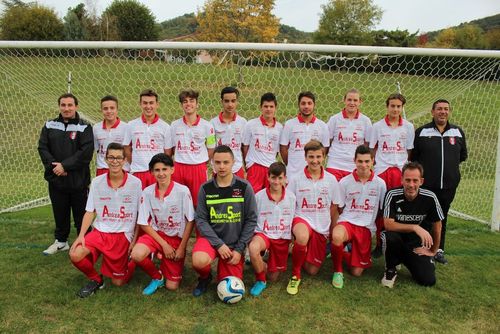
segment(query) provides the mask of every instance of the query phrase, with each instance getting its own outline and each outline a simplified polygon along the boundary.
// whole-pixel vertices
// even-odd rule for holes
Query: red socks
[[[162,276],[161,274],[149,256],[148,256],[136,264],[139,266],[153,279],[159,280]],[[130,262],[129,265],[130,267]]]
[[[87,256],[80,261],[78,262],[72,262],[75,267],[82,272],[91,280],[95,281],[99,283],[102,283],[102,279],[101,277],[95,269],[94,264],[91,260],[89,256]]]
[[[307,253],[307,246],[305,245],[301,245],[297,243],[296,242],[293,246],[292,255],[292,276],[296,276],[299,280],[301,277],[301,269],[306,259]]]
[[[344,252],[344,248],[343,244],[339,246],[335,245],[332,242],[331,247],[331,254],[333,262],[333,271],[336,272],[343,272],[343,267],[342,263]]]
[[[257,281],[261,281],[266,282],[266,272],[264,269],[263,271],[259,273],[255,273],[256,282]]]

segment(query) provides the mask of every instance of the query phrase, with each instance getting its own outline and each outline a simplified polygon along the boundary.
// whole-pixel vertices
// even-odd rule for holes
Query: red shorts
[[[133,175],[141,180],[142,185],[142,189],[144,189],[148,186],[156,183],[156,180],[152,174],[148,171],[145,171],[141,172],[135,172],[131,174]]]
[[[344,177],[352,173],[352,171],[350,172],[343,170],[331,168],[326,168],[326,171],[330,173],[336,177],[337,181],[339,181]]]
[[[97,168],[96,171],[96,177],[104,174],[108,173],[109,169],[107,168]]]
[[[381,178],[385,181],[387,190],[393,189],[401,186],[402,184],[402,174],[401,170],[397,167],[390,167],[378,175]]]
[[[337,224],[342,225],[346,230],[348,235],[348,242],[351,242],[352,246],[351,251],[351,258],[350,263],[346,264],[351,267],[367,268],[371,267],[371,233],[369,229],[363,226],[358,226],[348,222],[344,221]]]
[[[103,255],[101,266],[101,273],[106,277],[118,279],[124,279],[127,273],[128,255],[128,251],[130,244],[124,233],[110,233],[102,232],[94,228],[94,229],[85,236],[85,247],[90,250],[92,258],[92,262],[96,263],[100,254]]]
[[[255,194],[262,189],[266,188],[269,184],[268,179],[268,172],[269,168],[255,163],[247,169],[247,179],[252,186]]]
[[[272,273],[275,272],[282,272],[286,271],[288,258],[289,246],[291,240],[283,239],[270,239],[265,235],[261,233],[256,233],[253,237],[257,236],[261,238],[265,243],[266,249],[269,250],[269,257],[267,263],[267,271]]]
[[[306,262],[318,267],[321,266],[326,256],[326,247],[328,238],[324,235],[317,232],[313,230],[307,221],[299,217],[295,217],[292,222],[292,229],[296,224],[300,223],[305,224],[309,231],[309,240],[307,245],[307,249]]]
[[[153,239],[150,235],[144,234],[138,238],[136,244],[143,244],[147,246],[152,253],[160,252],[163,256],[161,260],[160,269],[165,278],[170,281],[179,282],[182,280],[182,275],[185,261],[185,257],[176,261],[167,259],[163,253],[163,250],[160,244]],[[178,248],[182,240],[180,237],[174,237],[168,236],[159,230],[157,233],[171,246],[175,249]]]
[[[245,176],[244,169],[242,168],[240,168],[237,172],[233,173],[235,175],[243,179],[245,178]]]
[[[229,276],[235,276],[241,279],[243,279],[244,254],[242,254],[240,261],[237,265],[228,264],[226,260],[219,259],[217,269],[217,280],[219,281],[223,278]],[[199,252],[204,252],[208,254],[212,261],[216,259],[219,255],[217,251],[209,242],[206,238],[199,237],[196,241],[193,247],[192,253]]]
[[[206,163],[204,163],[193,165],[185,164],[174,162],[174,173],[172,177],[173,180],[188,187],[190,191],[192,198],[194,207],[198,206],[197,205],[198,192],[202,184],[207,181],[207,167]]]

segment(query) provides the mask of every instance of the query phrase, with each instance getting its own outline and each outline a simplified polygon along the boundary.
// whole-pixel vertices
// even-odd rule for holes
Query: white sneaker
[[[59,242],[58,240],[54,240],[56,241],[52,244],[45,250],[43,252],[44,255],[52,255],[58,252],[63,251],[68,251],[70,247],[67,241],[65,242]]]

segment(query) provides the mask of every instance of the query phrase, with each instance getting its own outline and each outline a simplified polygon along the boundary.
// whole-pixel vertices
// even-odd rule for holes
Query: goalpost
[[[243,117],[252,118],[258,116],[259,97],[268,90],[278,96],[278,119],[283,122],[297,114],[296,97],[301,90],[310,90],[317,94],[317,116],[325,121],[342,108],[342,97],[349,88],[359,88],[363,101],[361,110],[375,122],[385,115],[385,97],[401,89],[408,101],[405,107],[406,117],[417,127],[429,121],[432,102],[440,98],[450,99],[453,110],[450,120],[465,130],[470,158],[461,166],[462,179],[450,214],[485,223],[498,231],[500,222],[500,51],[488,51],[322,45],[177,42],[62,42],[0,41],[0,130],[1,136],[0,157],[0,213],[48,204],[47,187],[36,148],[40,131],[45,121],[58,116],[57,97],[70,89],[79,98],[81,114],[92,123],[100,120],[99,101],[102,96],[112,94],[119,98],[119,116],[126,122],[139,116],[138,95],[145,88],[154,88],[160,95],[160,115],[170,123],[182,114],[177,98],[180,89],[191,88],[200,91],[200,114],[208,120],[220,111],[219,91],[226,85],[236,85],[241,91],[239,111]]]

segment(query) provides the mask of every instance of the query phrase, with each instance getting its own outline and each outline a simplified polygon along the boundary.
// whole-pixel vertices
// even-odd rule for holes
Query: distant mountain
[[[495,15],[467,22],[462,23],[457,26],[451,27],[452,28],[456,28],[461,27],[467,24],[473,24],[477,25],[481,28],[486,32],[487,32],[494,29],[500,29],[500,14]],[[427,37],[428,35],[429,40],[433,40],[443,29],[435,31],[427,32]]]
[[[198,27],[198,24],[194,13],[190,13],[159,23],[160,31],[160,40],[193,40],[197,39],[193,35]],[[285,41],[288,43],[311,43],[312,39],[312,33],[304,32],[287,25],[280,25],[277,41],[281,43]]]
[[[189,13],[160,23],[160,40],[169,40],[176,39],[179,37],[190,35],[196,31],[198,24],[194,13]]]

